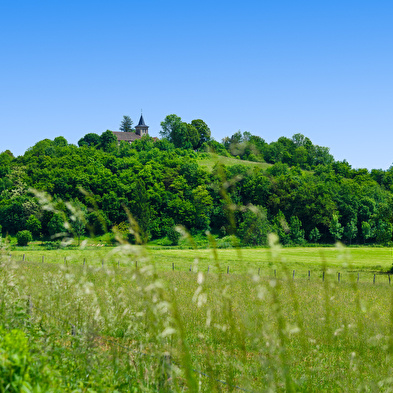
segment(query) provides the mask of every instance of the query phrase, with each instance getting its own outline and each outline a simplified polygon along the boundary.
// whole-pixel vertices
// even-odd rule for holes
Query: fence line
[[[389,285],[391,285],[391,277],[390,273],[386,272],[382,272],[377,275],[387,275]],[[337,281],[339,284],[342,280],[342,273],[337,271]],[[373,284],[376,284],[377,273],[363,273],[373,275]],[[117,262],[113,262],[113,266],[120,268],[120,262],[118,259]],[[171,270],[173,271],[177,270],[174,261],[171,264]],[[307,270],[308,274],[306,277],[311,281],[311,276],[312,270]],[[292,275],[292,280],[295,280],[296,276],[296,270],[293,270]],[[27,257],[23,254],[21,262],[27,262]],[[87,266],[86,258],[83,258],[83,262],[82,265],[83,267]],[[227,276],[230,274],[230,266],[228,265],[226,269]],[[325,279],[325,270],[322,270],[322,281],[326,280]],[[103,268],[105,265],[105,260],[101,258],[101,267]],[[361,282],[360,281],[360,274],[358,271],[357,276],[357,283]],[[67,257],[64,257],[64,265],[68,267],[67,261]],[[191,264],[189,269],[185,268],[185,271],[193,272]],[[273,272],[275,278],[277,278],[277,270],[275,269],[271,272]],[[206,273],[210,273],[210,265],[208,265]],[[138,268],[138,263],[139,262],[135,261],[135,268]],[[258,275],[260,275],[261,267],[258,267]],[[41,262],[44,263],[44,256],[42,256]],[[13,254],[10,254],[11,259]],[[317,272],[321,272],[320,270]],[[355,272],[352,273],[355,274]]]

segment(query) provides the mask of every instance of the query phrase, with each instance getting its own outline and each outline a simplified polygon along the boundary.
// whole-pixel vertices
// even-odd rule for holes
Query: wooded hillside
[[[41,140],[23,155],[15,158],[9,150],[0,154],[0,223],[3,233],[15,234],[19,231],[29,229],[35,237],[47,237],[83,226],[79,231],[99,235],[115,226],[122,228],[127,220],[127,208],[138,222],[145,240],[164,237],[177,225],[183,225],[193,234],[209,231],[218,236],[237,235],[245,245],[261,245],[266,243],[266,234],[272,231],[278,233],[282,244],[303,244],[307,241],[329,243],[339,239],[347,243],[365,243],[374,242],[386,244],[392,240],[393,222],[392,196],[393,186],[393,167],[386,171],[378,170],[354,169],[346,162],[335,161],[327,148],[314,145],[308,138],[298,134],[291,139],[283,137],[269,144],[259,137],[239,132],[219,142],[206,137],[197,153],[192,147],[178,148],[166,138],[154,142],[148,135],[130,145],[123,142],[118,146],[112,132],[106,131],[101,136],[81,138],[80,147],[68,143],[64,137]],[[237,157],[237,165],[222,165],[218,163],[210,170],[198,163],[202,160],[212,159],[209,149],[223,156]],[[33,193],[32,189],[44,191],[53,196],[52,206]],[[274,164],[267,168],[243,165],[242,159]],[[79,221],[73,216],[75,208],[84,214]],[[64,228],[64,222],[70,219],[75,228]]]

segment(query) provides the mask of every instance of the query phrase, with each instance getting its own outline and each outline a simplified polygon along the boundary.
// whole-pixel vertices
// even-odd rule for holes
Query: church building
[[[125,141],[131,144],[134,141],[141,138],[146,135],[148,135],[148,130],[149,126],[146,126],[142,113],[138,124],[135,128],[135,132],[136,133],[132,132],[112,131],[117,138],[119,144],[121,141]]]

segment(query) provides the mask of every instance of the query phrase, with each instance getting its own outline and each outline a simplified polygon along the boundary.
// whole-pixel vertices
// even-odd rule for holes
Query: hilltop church
[[[135,132],[136,133],[132,132],[112,131],[117,138],[119,144],[121,141],[125,141],[131,144],[134,141],[141,138],[145,135],[148,135],[148,130],[149,126],[146,126],[142,113],[138,124],[135,128]]]

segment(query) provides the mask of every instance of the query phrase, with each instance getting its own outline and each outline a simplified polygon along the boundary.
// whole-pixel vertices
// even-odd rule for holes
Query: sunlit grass
[[[242,274],[260,270],[265,275],[271,275],[275,269],[281,272],[283,264],[290,270],[296,270],[296,274],[306,273],[310,270],[320,275],[323,264],[336,271],[371,272],[386,272],[392,267],[393,257],[391,248],[377,248],[366,247],[339,249],[332,247],[312,248],[293,247],[293,248],[281,248],[279,260],[273,260],[271,252],[269,248],[235,249],[217,249],[218,261],[221,269],[226,272],[229,265],[230,273]],[[82,265],[84,260],[86,264],[97,266],[103,264],[126,266],[134,266],[136,261],[141,267],[145,264],[154,264],[158,270],[167,271],[172,269],[172,264],[175,264],[175,270],[188,271],[191,265],[202,271],[209,269],[216,269],[213,250],[209,249],[192,250],[166,249],[148,249],[147,255],[135,255],[131,258],[115,248],[101,247],[88,247],[87,249],[57,250],[20,250],[12,251],[12,258],[21,261],[24,253],[27,261],[36,262],[42,262],[42,256],[45,262],[64,264],[64,257],[68,264]],[[143,249],[140,247],[134,247],[135,252]]]
[[[213,259],[211,250],[153,250],[145,256],[142,247],[133,248],[133,257],[115,253],[109,256],[110,249],[67,251],[26,252],[26,261],[14,263],[3,255],[1,292],[9,304],[30,295],[35,306],[51,315],[33,309],[34,322],[51,335],[67,334],[61,341],[81,365],[85,360],[97,366],[96,359],[117,359],[113,367],[115,385],[130,375],[138,388],[148,391],[227,391],[229,387],[214,380],[222,380],[250,391],[331,391],[386,390],[391,387],[392,319],[392,291],[386,277],[379,276],[375,285],[371,281],[372,274],[364,272],[358,285],[355,270],[373,270],[380,259],[387,258],[386,267],[390,266],[390,250],[384,249],[347,249],[281,249],[277,255],[266,249],[232,250],[217,250],[218,260]],[[170,354],[173,365],[171,381],[160,385],[160,360],[165,353]],[[82,340],[78,346],[70,347],[70,327],[52,318],[70,322],[80,329],[77,340]],[[128,348],[136,352],[118,351],[101,338],[87,339],[94,333]],[[126,371],[124,360],[130,356],[134,369]],[[201,371],[214,379],[195,374],[192,369]],[[337,279],[337,270],[344,272],[340,284]],[[12,258],[20,260],[19,250]],[[259,274],[256,267],[266,265]],[[64,255],[68,258],[66,267],[63,262]],[[230,274],[226,274],[226,266],[230,265]],[[295,266],[296,270],[295,281],[292,275]],[[83,268],[83,257],[88,261]],[[308,269],[313,272],[308,280]],[[122,261],[117,268],[116,260]]]
[[[230,157],[218,156],[214,154],[210,154],[210,158],[198,160],[198,164],[205,168],[209,171],[212,171],[213,168],[218,162],[227,166],[238,165],[243,165],[251,169],[255,167],[265,169],[272,166],[272,164],[242,160]]]

